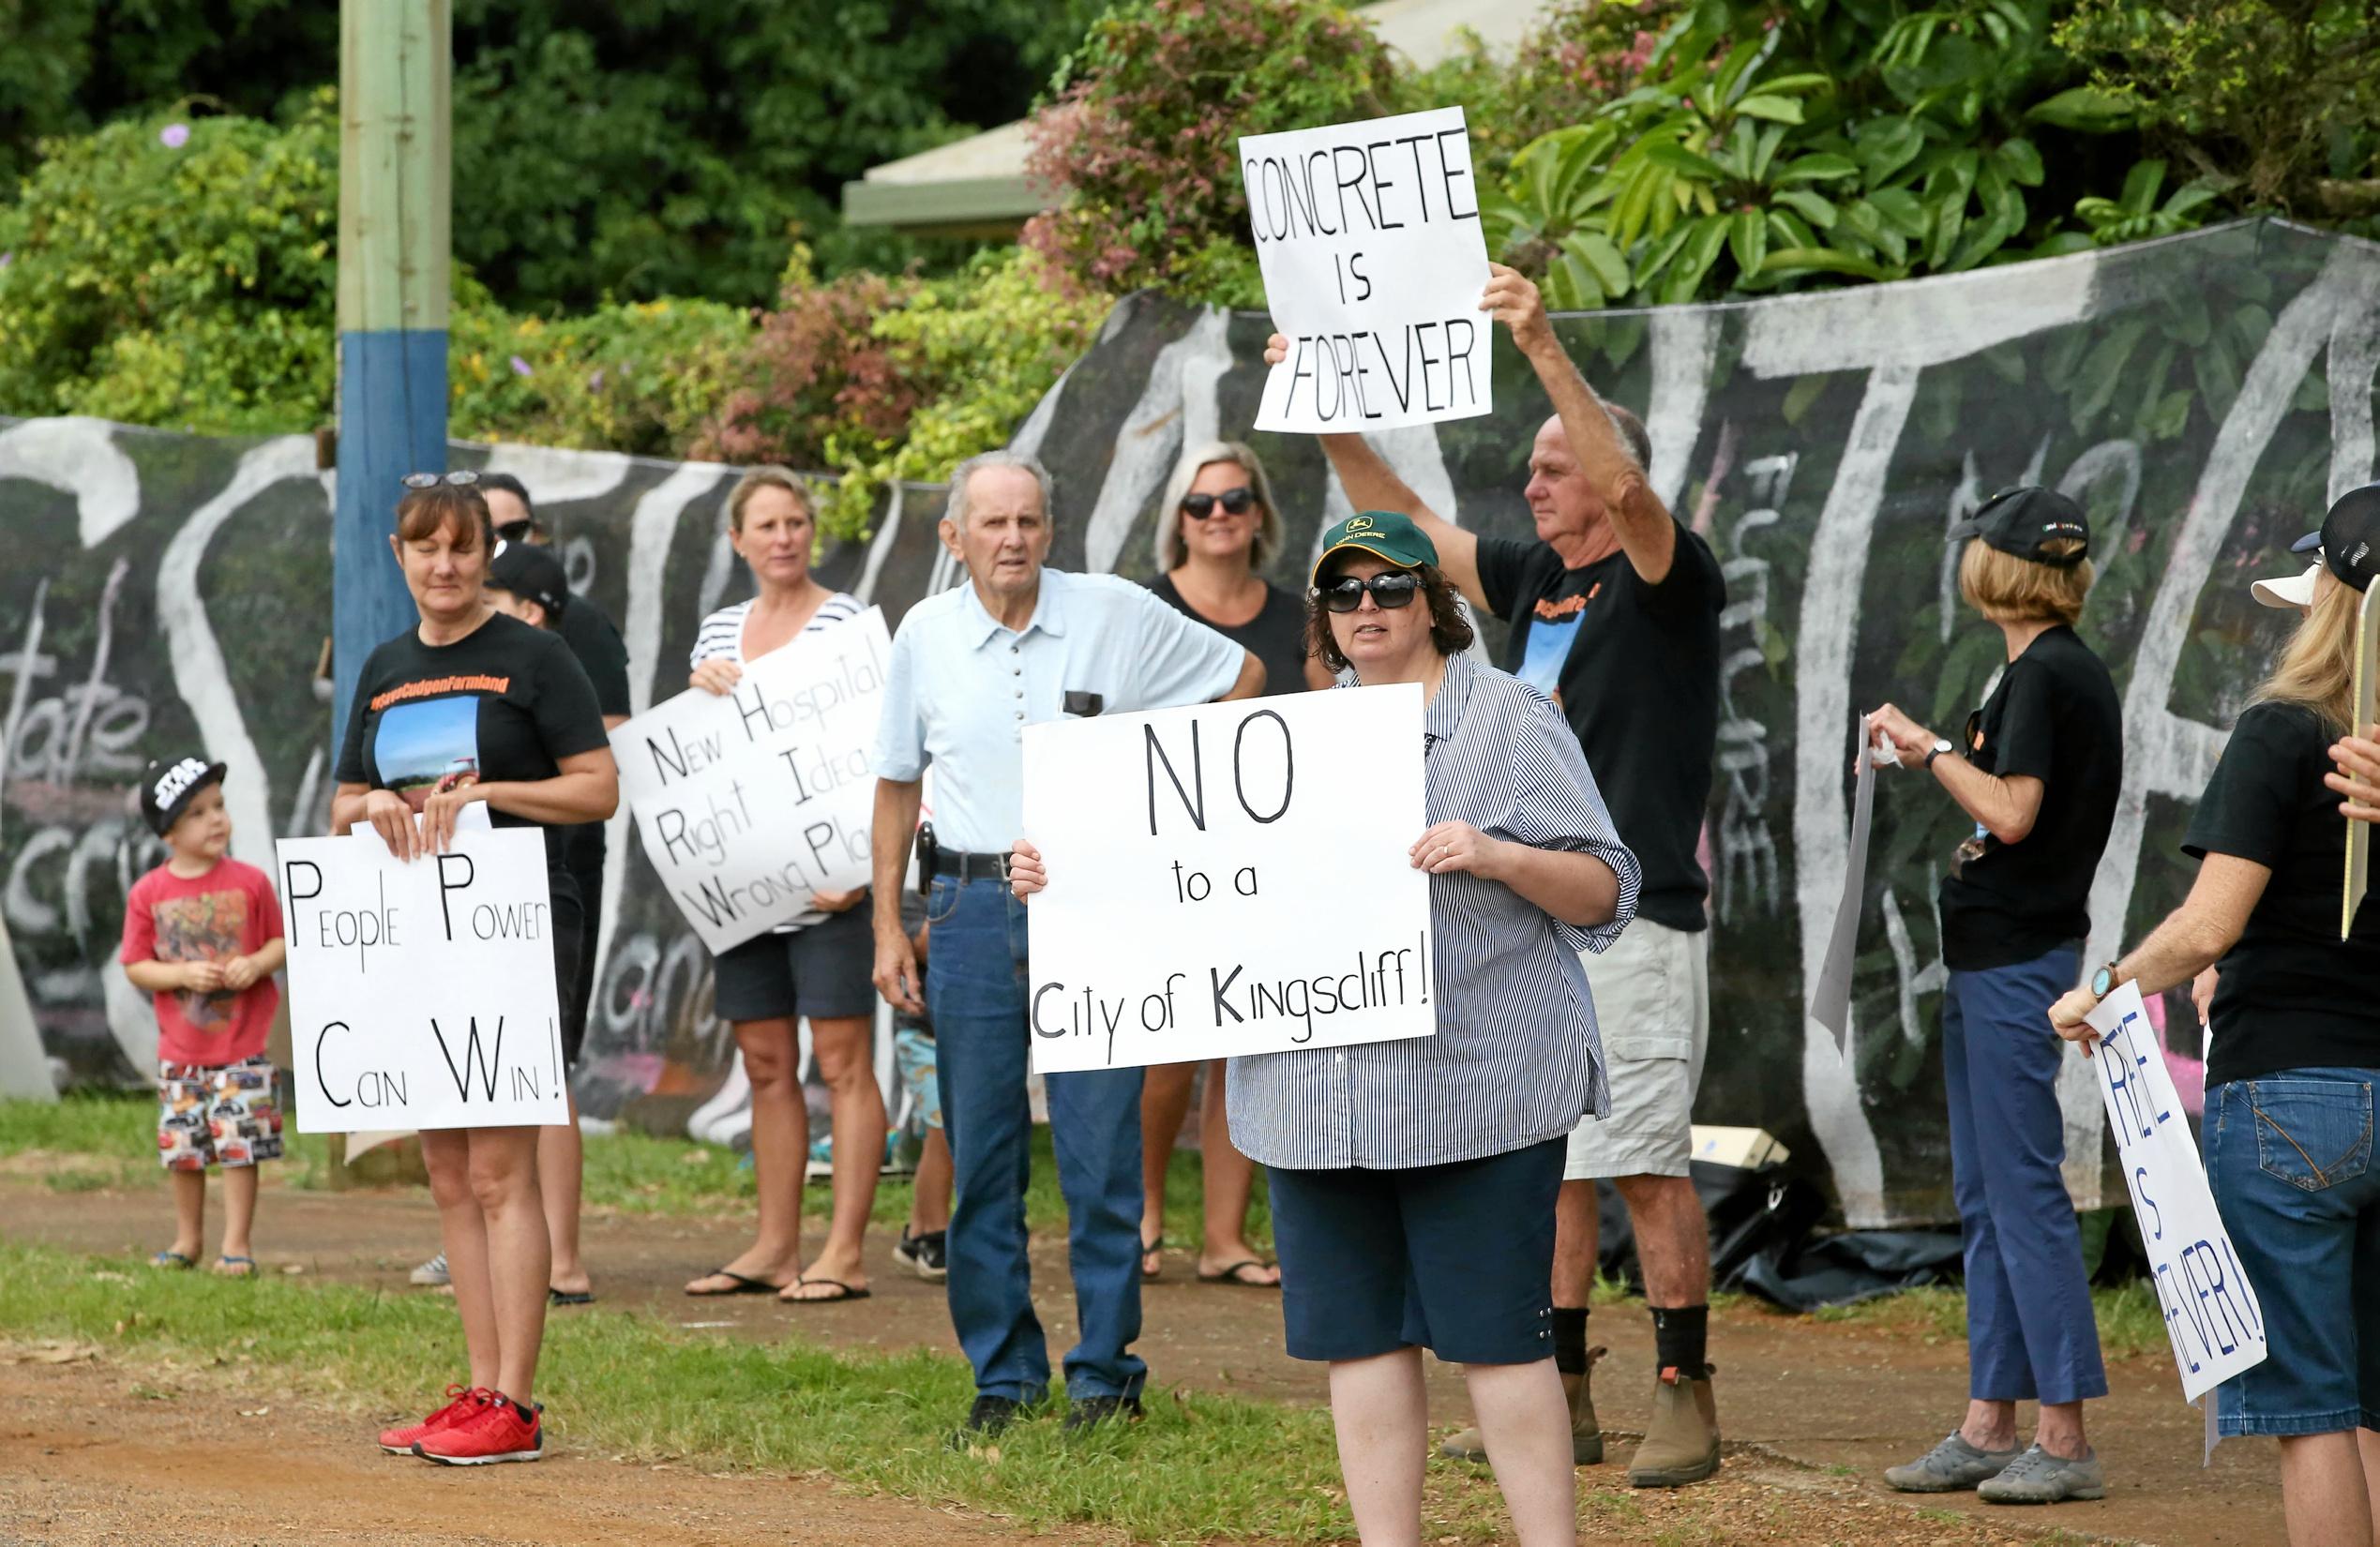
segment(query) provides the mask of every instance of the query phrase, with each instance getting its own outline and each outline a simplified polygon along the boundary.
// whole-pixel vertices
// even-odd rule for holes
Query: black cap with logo
[[[1948,534],[1951,542],[1976,537],[1996,551],[2054,567],[2070,567],[2086,557],[2090,533],[2086,513],[2070,498],[2053,489],[2026,485],[1998,491],[1969,517],[1952,526]],[[2047,550],[2045,545],[2072,541],[2082,546],[2066,552]]]
[[[173,760],[150,760],[142,776],[140,802],[143,817],[157,836],[163,837],[197,795],[207,787],[223,781],[227,766],[220,762],[210,763],[193,756]]]
[[[541,604],[550,621],[558,620],[569,601],[564,564],[550,549],[516,540],[500,540],[490,560],[487,574],[487,585]]]
[[[2349,490],[2331,504],[2317,533],[2312,534],[2323,563],[2336,578],[2360,593],[2368,590],[2376,575],[2380,577],[2380,482]],[[2294,547],[2301,551],[2307,545],[2306,538]]]

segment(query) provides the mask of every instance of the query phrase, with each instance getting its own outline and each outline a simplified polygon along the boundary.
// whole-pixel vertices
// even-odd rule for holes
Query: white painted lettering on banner
[[[1408,861],[1408,847],[1424,829],[1421,693],[1416,685],[1312,693],[1027,727],[1024,736],[1024,828],[1047,866],[1049,887],[1031,899],[1030,1020],[1034,1063],[1045,1074],[1394,1040],[1435,1033],[1427,879]]]
[[[545,837],[535,827],[459,833],[449,850],[408,863],[393,858],[377,833],[279,841],[279,879],[285,914],[297,1129],[309,1133],[551,1125],[568,1121]]]
[[[2086,1019],[2101,1035],[2096,1059],[2110,1130],[2114,1134],[2185,1393],[2191,1401],[2267,1358],[2267,1336],[2260,1305],[2218,1213],[2189,1123],[2144,1009],[2136,984],[2118,987]]]
[[[714,953],[749,939],[805,912],[815,895],[866,885],[875,784],[871,754],[891,644],[881,608],[855,618],[808,635],[746,664],[741,679],[728,696],[693,688],[615,728],[610,736],[625,801],[634,815],[644,851],[691,926]]]
[[[1464,112],[1456,107],[1301,131],[1243,137],[1239,142],[1242,174],[1269,307],[1276,328],[1290,338],[1289,354],[1268,377],[1255,428],[1289,432],[1362,431],[1472,417],[1491,413],[1490,318],[1478,308],[1489,273]]]

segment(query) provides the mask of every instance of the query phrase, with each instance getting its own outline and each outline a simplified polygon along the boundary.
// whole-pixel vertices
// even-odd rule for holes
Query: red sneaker
[[[444,1389],[449,1403],[417,1423],[384,1430],[379,1436],[380,1447],[388,1454],[413,1455],[414,1445],[424,1438],[459,1421],[474,1410],[481,1401],[492,1398],[492,1393],[480,1389],[470,1389],[459,1385],[450,1385]]]
[[[542,1457],[542,1408],[531,1408],[525,1421],[517,1404],[498,1392],[486,1392],[486,1401],[459,1421],[425,1436],[413,1447],[413,1453],[434,1463],[454,1465],[471,1465],[512,1462],[535,1462]]]

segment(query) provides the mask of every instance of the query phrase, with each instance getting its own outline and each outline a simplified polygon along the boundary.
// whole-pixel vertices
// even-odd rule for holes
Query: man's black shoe
[[[976,1397],[966,1422],[949,1436],[948,1444],[954,1450],[965,1451],[972,1446],[995,1439],[1008,1428],[1017,1416],[1020,1405],[1016,1400],[995,1395],[983,1394]]]
[[[1144,1415],[1142,1404],[1136,1396],[1101,1395],[1072,1401],[1062,1425],[1062,1431],[1070,1434],[1087,1432],[1111,1419],[1121,1418],[1129,1421],[1138,1421]]]

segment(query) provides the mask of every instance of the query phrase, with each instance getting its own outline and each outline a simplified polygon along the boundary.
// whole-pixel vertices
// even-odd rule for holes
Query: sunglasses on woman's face
[[[1421,578],[1408,571],[1378,574],[1366,580],[1349,577],[1342,577],[1318,588],[1317,593],[1324,608],[1334,613],[1351,613],[1358,610],[1367,591],[1379,608],[1386,609],[1401,608],[1410,604],[1422,589]]]
[[[404,475],[401,482],[406,488],[418,490],[432,488],[444,484],[459,487],[474,485],[480,478],[476,471],[465,469],[443,473],[418,472]]]
[[[1182,500],[1182,512],[1194,519],[1203,520],[1209,518],[1219,503],[1226,513],[1235,516],[1245,513],[1256,503],[1253,488],[1243,486],[1223,491],[1220,495],[1203,492],[1188,494]]]

